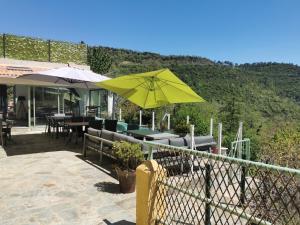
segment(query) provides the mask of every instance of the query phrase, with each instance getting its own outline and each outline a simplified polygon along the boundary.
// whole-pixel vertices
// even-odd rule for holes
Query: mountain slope
[[[292,64],[268,63],[262,63],[235,65],[229,62],[223,63],[220,62],[216,63],[208,59],[202,57],[184,56],[162,56],[158,54],[145,52],[139,52],[128,50],[103,47],[89,47],[89,57],[92,58],[94,53],[97,52],[110,62],[109,70],[114,75],[118,76],[124,74],[135,73],[168,67],[178,76],[192,87],[195,91],[206,99],[206,100],[219,106],[226,104],[232,98],[241,103],[243,115],[255,114],[255,120],[273,119],[276,118],[280,120],[300,120],[300,67]]]

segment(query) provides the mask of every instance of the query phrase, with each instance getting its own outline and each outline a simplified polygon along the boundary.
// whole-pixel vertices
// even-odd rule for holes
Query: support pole
[[[119,112],[119,121],[122,121],[122,109],[120,107]]]
[[[211,197],[211,166],[209,163],[205,165],[205,195],[206,199],[210,199]],[[210,202],[206,202],[205,207],[205,225],[211,225],[211,206]]]
[[[152,129],[154,132],[155,128],[155,113],[153,110],[152,115]]]
[[[59,97],[60,93],[59,89],[57,89],[57,90],[57,113],[60,114],[60,95]]]
[[[243,152],[243,145],[242,141],[243,137],[243,122],[239,122],[238,137],[238,141],[237,146],[238,144],[237,148],[238,146],[237,150],[238,148],[238,157],[241,158],[242,158]]]
[[[194,125],[190,125],[190,129],[191,141],[191,146],[190,146],[193,151],[195,147],[194,134]],[[194,155],[191,155],[191,162],[192,160],[191,165],[191,171],[193,174],[193,169],[194,163],[193,165],[194,161]]]
[[[35,102],[36,104],[35,93],[35,87],[32,88],[33,92],[32,90],[33,94],[33,125],[35,128],[36,124],[36,106]]]
[[[218,148],[219,154],[222,154],[222,151],[221,153],[222,149],[221,150],[222,146],[222,123],[219,123],[218,126]]]
[[[186,123],[189,124],[190,118],[188,114],[186,118]]]
[[[28,110],[28,126],[30,129],[31,125],[31,88],[32,87],[28,86],[27,93],[27,98],[28,108],[27,106]]]
[[[210,136],[213,136],[213,118],[211,118],[210,121]]]
[[[170,114],[167,114],[168,122],[168,126],[167,127],[169,131],[170,129]]]
[[[142,126],[142,110],[140,110],[139,113],[139,126]]]

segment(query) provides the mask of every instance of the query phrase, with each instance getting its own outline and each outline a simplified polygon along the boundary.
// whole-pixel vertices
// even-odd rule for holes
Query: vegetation
[[[120,163],[120,167],[125,170],[135,170],[138,165],[143,161],[144,157],[141,149],[141,145],[139,144],[135,144],[124,141],[119,141],[121,142],[114,142],[113,146],[113,150],[116,156]]]
[[[146,52],[139,52],[128,50],[103,47],[97,47],[97,51],[100,51],[107,56],[107,63],[102,62],[107,70],[107,65],[110,65],[109,72],[113,77],[132,73],[136,73],[163,68],[169,68],[181,79],[193,88],[198,94],[206,99],[207,103],[195,104],[180,104],[160,110],[164,112],[167,111],[172,112],[172,124],[179,124],[175,128],[180,127],[181,121],[186,121],[186,116],[189,114],[191,123],[195,124],[196,134],[208,134],[209,120],[212,115],[215,122],[222,122],[224,129],[224,145],[230,146],[230,142],[234,140],[236,134],[239,121],[244,121],[244,136],[251,138],[252,159],[259,157],[265,158],[262,154],[269,154],[263,150],[265,143],[272,143],[272,138],[269,134],[269,130],[273,130],[278,127],[281,121],[292,124],[300,124],[300,67],[292,64],[274,63],[265,63],[245,64],[239,65],[229,62],[214,62],[208,59],[202,57],[184,56],[163,56],[158,54]],[[132,111],[137,112],[139,108],[133,107],[129,107]],[[147,110],[144,115],[151,115],[151,110]],[[89,52],[96,47],[90,47]],[[133,115],[138,117],[138,112]],[[123,111],[127,109],[123,106]],[[297,150],[299,153],[299,146]]]
[[[79,64],[87,64],[87,45],[83,43],[78,44],[66,42],[47,40],[36,38],[26,37],[8,34],[1,34],[0,43],[0,57],[4,57],[23,60],[44,61],[57,62],[62,63],[66,63],[73,62]]]

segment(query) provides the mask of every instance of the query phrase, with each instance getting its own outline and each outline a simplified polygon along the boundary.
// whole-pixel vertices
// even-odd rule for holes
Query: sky
[[[267,61],[292,63],[300,65],[300,0],[294,0],[105,0],[88,0],[84,1],[54,0],[49,1],[41,0],[0,0],[1,11],[0,16],[0,33],[7,33],[58,40],[77,42],[83,41],[90,45],[97,45],[160,53],[164,55],[193,55],[205,57],[217,61],[223,61],[227,60],[236,63],[256,62]]]

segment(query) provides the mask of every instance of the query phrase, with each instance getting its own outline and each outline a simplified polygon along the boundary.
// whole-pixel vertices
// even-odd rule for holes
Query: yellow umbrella
[[[204,102],[205,100],[194,92],[191,88],[177,77],[168,69],[162,69],[160,70],[143,73],[123,76],[113,79],[97,83],[96,85],[100,87],[111,91],[123,97],[145,109],[154,108],[162,106],[169,104],[179,103],[200,102]]]

